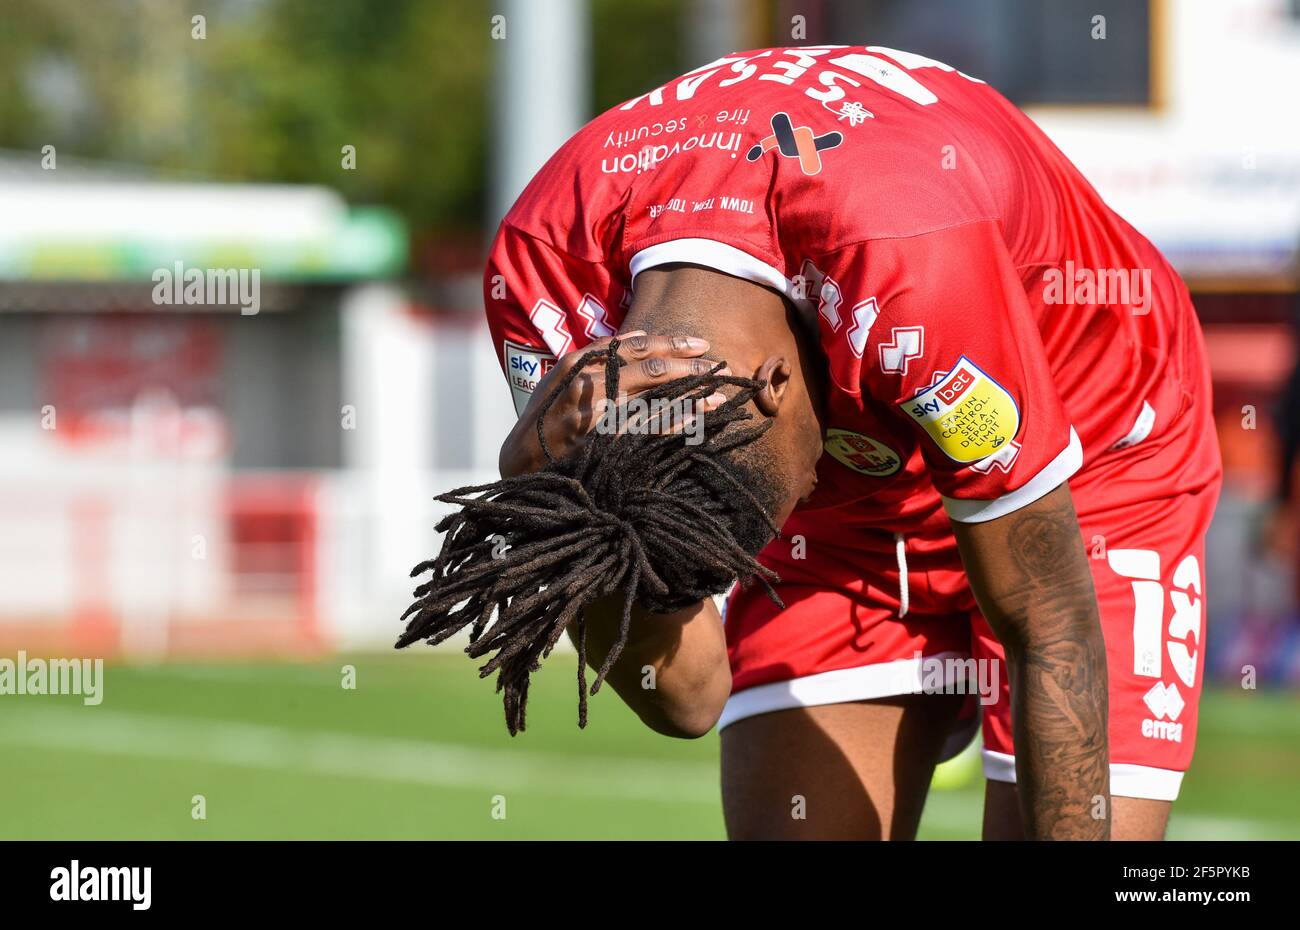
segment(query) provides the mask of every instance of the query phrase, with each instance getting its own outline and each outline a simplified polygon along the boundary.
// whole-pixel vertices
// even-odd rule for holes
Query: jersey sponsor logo
[[[884,477],[895,474],[900,468],[902,463],[901,456],[894,450],[882,442],[861,434],[841,429],[828,429],[824,445],[825,451],[840,463],[857,472],[874,477]]]
[[[653,170],[663,163],[681,153],[709,149],[730,153],[730,158],[735,158],[744,137],[741,132],[723,130],[698,134],[672,144],[646,145],[637,152],[601,159],[602,174],[639,174]]]
[[[954,405],[975,381],[975,373],[969,370],[960,368],[947,381],[936,386],[935,395],[943,404]]]
[[[816,136],[808,126],[794,127],[786,112],[778,112],[772,116],[770,121],[773,132],[749,149],[746,155],[748,161],[753,162],[774,149],[783,157],[797,158],[803,173],[809,176],[818,175],[823,168],[820,152],[839,146],[843,141],[843,134],[835,130]]]
[[[503,344],[503,355],[506,373],[511,389],[517,415],[521,415],[540,381],[556,362],[556,358],[543,349],[524,345],[505,340]]]
[[[894,327],[891,331],[891,341],[879,345],[879,359],[882,372],[888,374],[906,374],[909,361],[923,357],[924,348],[924,329],[921,325],[914,327]]]
[[[898,405],[927,432],[941,451],[954,461],[967,464],[974,463],[999,451],[1016,436],[1020,423],[1020,414],[1014,399],[1000,384],[963,355],[950,372],[938,382]]]
[[[671,134],[688,128],[687,117],[682,117],[659,121],[632,129],[620,130],[609,133],[604,143],[603,148],[613,147],[622,149],[636,142],[666,134]]]

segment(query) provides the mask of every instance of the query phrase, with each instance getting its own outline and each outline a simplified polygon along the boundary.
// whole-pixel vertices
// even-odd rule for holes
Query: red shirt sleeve
[[[491,337],[512,392],[517,414],[522,413],[538,383],[559,357],[588,344],[591,340],[614,334],[624,313],[625,288],[611,276],[605,265],[573,257],[538,238],[509,225],[502,224],[491,249],[484,276],[485,306]]]
[[[832,375],[838,382],[848,378],[879,405],[885,407],[917,435],[922,453],[951,518],[969,523],[992,519],[1031,503],[1069,478],[1082,464],[1082,450],[1060,400],[1025,287],[994,221],[980,221],[913,237],[872,241],[842,251],[833,263],[841,289],[868,298],[853,307],[852,318],[844,320],[843,353],[832,352]]]

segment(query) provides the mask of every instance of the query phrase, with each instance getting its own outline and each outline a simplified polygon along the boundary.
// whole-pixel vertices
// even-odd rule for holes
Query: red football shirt
[[[559,150],[536,176],[501,224],[486,271],[485,292],[491,331],[520,411],[553,358],[618,329],[638,272],[672,261],[706,266],[776,289],[791,299],[817,328],[832,378],[827,437],[817,493],[804,507],[831,506],[871,497],[869,524],[900,531],[935,512],[935,488],[952,520],[986,521],[1036,500],[1107,450],[1136,441],[1176,416],[1183,404],[1186,290],[1153,246],[1107,207],[1090,185],[1029,119],[985,83],[920,55],[872,46],[766,49],[727,56],[598,116]]]

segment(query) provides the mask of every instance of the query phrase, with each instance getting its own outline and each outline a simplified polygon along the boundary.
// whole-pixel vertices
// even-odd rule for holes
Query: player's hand
[[[665,382],[710,371],[718,362],[704,358],[710,346],[707,341],[696,337],[651,335],[641,330],[619,334],[618,356],[625,362],[619,374],[620,403]],[[549,408],[545,421],[546,440],[552,455],[557,459],[567,454],[595,427],[601,415],[600,403],[605,396],[605,366],[602,358],[588,363]],[[502,447],[498,464],[502,477],[510,477],[539,470],[547,460],[539,444],[536,422],[543,402],[585,354],[608,347],[611,338],[607,337],[564,355],[538,384],[529,403]],[[719,407],[726,399],[719,392],[702,401],[702,412]],[[721,374],[731,374],[725,367]]]

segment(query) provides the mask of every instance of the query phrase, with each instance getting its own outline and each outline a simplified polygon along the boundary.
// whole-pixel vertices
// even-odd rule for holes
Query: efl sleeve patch
[[[921,426],[948,457],[963,464],[974,463],[998,451],[1016,436],[1020,423],[1019,410],[1010,392],[963,355],[954,368],[938,382],[898,405]]]
[[[544,349],[521,345],[505,339],[503,356],[506,372],[511,388],[517,415],[522,415],[538,383],[555,363],[556,359]]]

